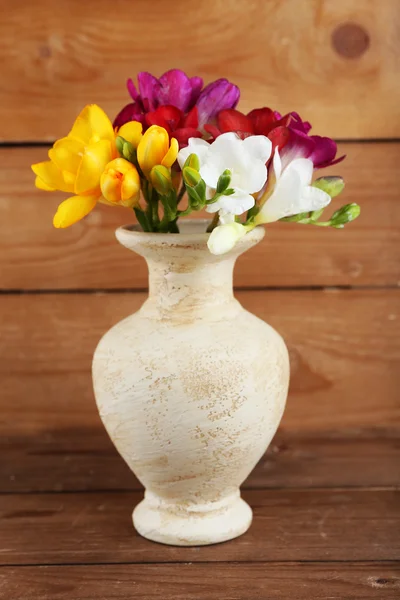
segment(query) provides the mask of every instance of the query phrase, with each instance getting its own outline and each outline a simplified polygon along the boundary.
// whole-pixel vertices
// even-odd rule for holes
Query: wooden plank
[[[207,0],[187,10],[187,4],[160,0],[155,7],[146,0],[129,3],[123,2],[64,0],[55,4],[50,0],[39,0],[35,3],[15,2],[6,4],[2,13],[0,36],[2,42],[0,56],[5,84],[0,91],[1,140],[46,140],[65,135],[74,118],[85,104],[97,101],[112,117],[129,100],[124,85],[127,77],[134,77],[139,70],[148,70],[158,75],[172,67],[179,66],[193,75],[203,75],[207,82],[219,77],[228,77],[242,88],[244,110],[268,104],[283,112],[296,110],[315,123],[316,133],[345,138],[400,136],[398,59],[399,41],[397,30],[399,23],[397,0],[381,0],[378,12],[374,0],[310,2],[306,0],[287,0],[280,2],[256,0],[249,6],[240,0],[230,0],[229,5]]]
[[[236,295],[246,308],[267,321],[281,333],[289,346],[292,370],[290,395],[283,423],[286,429],[294,431],[317,431],[353,427],[395,426],[399,415],[398,389],[399,381],[399,290],[288,291],[242,291]],[[9,433],[63,430],[64,426],[60,415],[68,415],[68,428],[92,426],[95,412],[90,371],[92,353],[102,334],[117,321],[137,310],[144,299],[145,294],[92,294],[5,295],[0,298],[1,356],[0,369],[2,389],[1,431]]]
[[[287,488],[400,486],[399,460],[400,431],[387,429],[350,429],[334,431],[304,432],[288,431],[283,427],[275,437],[267,452],[244,484],[243,488]],[[0,462],[0,492],[27,492],[123,490],[140,490],[141,486],[114,448],[93,409],[93,426],[70,426],[70,415],[65,411],[62,416],[62,429],[45,430],[46,422],[42,422],[39,430],[14,434],[11,424],[7,435],[0,438],[0,456],[5,457]]]
[[[131,518],[133,507],[144,497],[140,492],[125,493],[29,494],[0,496],[0,530],[3,550],[0,555],[0,565],[33,564],[110,563],[133,562],[145,563],[156,562],[181,562],[228,561],[247,562],[287,560],[292,561],[308,561],[331,560],[344,561],[367,560],[400,560],[400,539],[398,534],[400,525],[400,493],[392,490],[294,490],[265,490],[243,491],[243,497],[254,509],[254,522],[246,535],[226,544],[191,548],[168,547],[152,543],[139,536],[133,529]]]
[[[324,600],[330,599],[361,600],[398,600],[400,587],[400,564],[366,563],[338,565],[333,563],[317,564],[273,563],[245,564],[240,566],[229,564],[127,565],[46,567],[2,568],[0,572],[0,588],[8,600],[99,600],[130,600],[135,597],[144,600],[261,600]]]
[[[342,231],[288,223],[271,224],[262,243],[239,259],[235,279],[236,287],[275,286],[397,285],[400,280],[400,209],[397,169],[400,156],[400,143],[373,143],[369,144],[340,144],[340,152],[346,152],[349,158],[337,167],[328,169],[327,173],[341,172],[347,181],[346,192],[334,203],[359,202],[363,208],[361,217]],[[132,222],[132,213],[129,209],[99,207],[84,221],[66,230],[55,230],[52,226],[52,218],[61,197],[34,189],[30,164],[46,157],[47,148],[2,148],[0,154],[0,289],[76,289],[145,288],[147,284],[147,269],[143,259],[121,247],[114,238],[114,231],[119,225]]]

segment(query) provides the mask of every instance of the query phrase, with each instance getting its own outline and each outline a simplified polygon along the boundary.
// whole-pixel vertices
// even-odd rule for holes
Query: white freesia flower
[[[238,240],[244,236],[248,230],[246,226],[236,222],[231,222],[216,227],[211,233],[207,244],[210,251],[213,255],[220,255],[230,251],[234,247]]]
[[[313,168],[313,162],[305,158],[299,158],[295,159],[291,162],[282,170],[282,165],[278,150],[277,148],[274,155],[273,164],[276,180],[276,184],[272,194],[265,203],[256,218],[256,223],[264,223],[273,222],[285,217],[316,210],[323,208],[330,203],[331,197],[325,192],[310,185],[312,180]]]
[[[260,191],[266,182],[268,173],[265,163],[270,158],[272,146],[271,141],[266,137],[261,135],[249,137],[243,140],[234,133],[226,133],[221,135],[211,144],[197,138],[190,138],[188,147],[181,150],[178,155],[178,162],[182,168],[189,155],[193,153],[198,156],[200,163],[200,174],[207,186],[207,198],[212,198],[221,174],[228,168],[231,174],[230,188],[234,189],[234,194],[227,196],[221,195],[216,202],[206,206],[207,212],[212,213],[219,211],[223,214],[239,215],[253,207],[255,202],[252,194]]]
[[[201,162],[200,173],[208,188],[215,189],[220,175],[228,168],[231,174],[230,188],[234,189],[234,193],[229,196],[221,195],[216,202],[206,207],[207,212],[214,213],[219,211],[236,215],[240,215],[254,206],[255,201],[252,195],[261,190],[267,180],[268,172],[265,164],[271,155],[272,143],[266,136],[251,136],[243,140],[233,133],[226,133],[218,137],[213,143]]]

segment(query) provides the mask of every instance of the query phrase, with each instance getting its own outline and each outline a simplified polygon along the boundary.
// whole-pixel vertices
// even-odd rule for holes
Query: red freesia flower
[[[246,137],[250,135],[264,135],[270,138],[273,144],[273,150],[278,147],[283,164],[287,164],[296,158],[302,157],[311,159],[315,168],[322,168],[336,164],[346,157],[342,156],[336,159],[337,147],[335,141],[327,137],[308,135],[311,128],[311,123],[302,120],[298,113],[292,112],[282,116],[277,112],[265,107],[253,110],[246,115],[234,109],[220,111],[216,118],[216,124],[206,124],[204,128],[214,139],[222,133],[234,131],[241,137]]]
[[[205,130],[215,139],[220,134],[232,131],[236,133],[242,138],[252,135],[265,135],[271,139],[273,146],[273,152],[276,147],[282,149],[289,140],[289,132],[287,125],[290,120],[290,116],[282,117],[277,113],[266,107],[253,110],[246,115],[235,109],[231,109],[220,111],[216,117],[217,125],[208,124],[204,126]]]
[[[147,126],[156,125],[160,126],[166,129],[170,137],[175,137],[178,141],[181,148],[187,145],[190,137],[202,137],[202,133],[197,129],[198,125],[198,115],[197,106],[193,107],[189,113],[185,115],[183,111],[176,107],[171,105],[161,106],[154,111],[148,112],[145,116],[145,122]]]

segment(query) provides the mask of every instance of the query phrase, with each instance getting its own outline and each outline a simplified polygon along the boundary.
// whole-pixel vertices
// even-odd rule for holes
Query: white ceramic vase
[[[93,363],[94,389],[100,416],[115,446],[145,488],[144,500],[134,509],[133,524],[142,536],[161,543],[184,546],[218,543],[243,534],[251,524],[252,510],[240,496],[239,488],[268,447],[283,414],[289,381],[289,364],[286,346],[274,329],[242,307],[233,295],[232,276],[236,258],[263,238],[264,228],[257,228],[240,240],[234,250],[223,256],[212,256],[207,247],[206,221],[202,220],[183,221],[180,234],[143,233],[133,226],[117,229],[116,235],[120,243],[144,257],[149,267],[149,296],[139,311],[120,322],[104,335],[95,352]]]

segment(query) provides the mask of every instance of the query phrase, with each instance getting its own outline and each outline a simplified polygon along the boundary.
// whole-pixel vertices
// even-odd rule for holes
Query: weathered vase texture
[[[251,525],[252,511],[240,496],[239,487],[264,453],[276,431],[284,410],[289,380],[289,364],[286,346],[274,329],[242,307],[233,295],[232,278],[235,259],[262,239],[265,229],[257,228],[245,236],[229,254],[215,257],[208,251],[205,221],[185,221],[180,234],[143,233],[133,227],[119,228],[116,234],[121,244],[145,257],[149,270],[149,296],[139,311],[120,322],[104,335],[95,352],[93,364],[94,389],[100,416],[116,448],[145,488],[145,498],[135,509],[133,515],[134,526],[141,535],[154,541],[176,545],[200,545],[221,542],[243,534]]]

